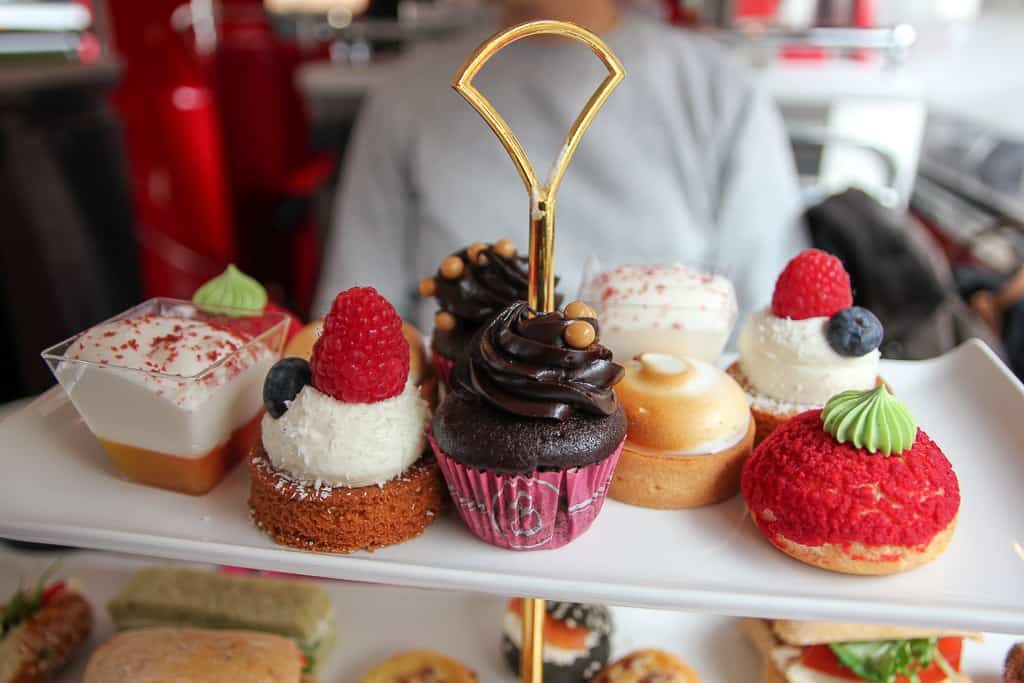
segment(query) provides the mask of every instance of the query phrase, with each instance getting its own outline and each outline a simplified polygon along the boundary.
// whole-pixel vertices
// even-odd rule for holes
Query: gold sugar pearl
[[[488,263],[489,259],[486,253],[481,252],[476,259],[476,262],[481,265]]]
[[[577,349],[587,349],[596,339],[596,333],[594,328],[590,323],[580,320],[576,320],[568,325],[565,329],[564,334],[564,341],[571,347]]]
[[[565,306],[564,311],[564,315],[566,319],[596,318],[596,313],[592,307],[581,301],[574,301]]]
[[[517,253],[517,250],[514,243],[510,240],[506,239],[502,239],[495,243],[493,246],[494,251],[500,255],[509,258],[515,257]]]
[[[435,327],[442,332],[448,332],[455,328],[456,324],[456,319],[451,313],[444,311],[440,311],[435,314]]]
[[[423,297],[431,297],[435,296],[437,289],[437,284],[434,277],[425,277],[420,280],[418,287],[419,294]]]
[[[480,254],[487,248],[486,244],[478,242],[471,245],[467,248],[467,254],[470,261],[477,261]]]
[[[455,255],[448,257],[441,262],[440,269],[441,273],[444,278],[451,280],[461,277],[464,271],[464,262],[459,256]]]

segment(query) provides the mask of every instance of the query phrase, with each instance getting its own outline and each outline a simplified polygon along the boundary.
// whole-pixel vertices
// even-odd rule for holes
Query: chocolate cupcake
[[[500,240],[494,244],[476,243],[447,257],[440,265],[435,275],[421,280],[419,287],[421,296],[437,298],[440,309],[435,316],[435,327],[431,342],[432,361],[445,384],[450,384],[450,374],[455,361],[464,354],[476,332],[509,304],[527,298],[529,263],[528,258],[518,255],[515,245],[510,240]],[[556,294],[556,303],[562,299]]]
[[[605,606],[565,602],[547,601],[546,606],[543,657],[543,678],[546,683],[578,683],[590,681],[610,660],[612,620],[609,610]],[[523,601],[519,599],[512,599],[508,603],[504,620],[501,647],[508,666],[517,677],[520,673]]]
[[[589,307],[579,303],[570,304],[564,313],[535,314],[523,301],[507,307],[479,331],[453,374],[453,390],[440,405],[432,422],[432,444],[461,517],[476,535],[492,544],[511,549],[556,548],[567,543],[587,530],[602,506],[624,440],[626,420],[612,389],[625,373],[612,359],[612,352],[597,342],[598,325]]]

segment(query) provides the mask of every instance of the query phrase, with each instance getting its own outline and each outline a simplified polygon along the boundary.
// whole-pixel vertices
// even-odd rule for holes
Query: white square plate
[[[721,614],[927,625],[1024,634],[1024,388],[984,345],[973,341],[938,359],[924,362],[883,362],[882,373],[953,462],[961,483],[962,503],[958,527],[948,551],[934,563],[905,574],[886,577],[849,577],[806,566],[773,549],[751,525],[741,499],[693,511],[655,511],[609,502],[588,533],[560,550],[520,553],[494,548],[475,539],[451,513],[434,524],[418,539],[382,550],[345,556],[302,552],[276,546],[248,521],[247,474],[242,466],[208,496],[196,498],[129,483],[118,478],[72,407],[55,391],[0,423],[0,536],[22,539],[371,582],[650,607],[705,610]]]

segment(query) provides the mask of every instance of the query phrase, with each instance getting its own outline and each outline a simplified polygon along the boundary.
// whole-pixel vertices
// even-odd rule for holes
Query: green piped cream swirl
[[[234,315],[258,314],[262,313],[267,303],[267,293],[263,286],[255,279],[243,273],[232,264],[221,274],[202,285],[194,294],[192,300],[195,305],[205,311]]]
[[[917,428],[913,415],[903,403],[891,395],[884,385],[868,391],[850,390],[836,395],[828,401],[821,415],[825,431],[832,435],[839,443],[852,443],[855,447],[865,449],[871,453],[880,453],[887,456],[909,450],[915,441]]]

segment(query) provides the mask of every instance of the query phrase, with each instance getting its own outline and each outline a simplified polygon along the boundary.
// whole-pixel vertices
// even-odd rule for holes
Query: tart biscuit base
[[[650,649],[635,651],[607,666],[593,679],[593,683],[639,683],[650,680],[656,680],[660,683],[700,683],[700,679],[696,672],[686,663],[663,651]]]
[[[676,509],[697,507],[717,503],[738,494],[743,463],[751,451],[756,431],[756,421],[752,416],[747,434],[735,445],[718,453],[687,456],[649,454],[632,451],[627,441],[615,471],[609,492],[611,498],[628,504],[659,509]]]
[[[777,428],[803,411],[776,413],[763,410],[751,405],[751,412],[756,424],[756,432],[754,440],[754,448],[763,441]],[[728,366],[726,371],[744,390],[752,398],[759,395],[741,369],[738,359]],[[885,385],[892,394],[892,387],[879,375],[876,381],[876,386]]]
[[[400,653],[376,665],[360,679],[360,683],[477,683],[478,679],[475,673],[464,665],[442,654],[426,650],[419,650]]]
[[[780,550],[794,558],[807,564],[840,573],[860,575],[885,575],[907,571],[932,561],[944,552],[953,535],[957,520],[957,516],[923,548],[903,546],[866,546],[860,543],[844,544],[829,543],[818,546],[808,546],[797,543],[781,535],[771,536],[760,526],[757,515],[751,512],[752,519],[768,540]]]
[[[250,513],[254,523],[279,544],[310,551],[348,553],[363,549],[372,551],[380,547],[400,543],[418,536],[441,513],[447,489],[435,459],[425,455],[398,477],[380,486],[315,488],[310,484],[290,480],[275,469],[262,446],[258,446],[249,462],[251,484],[249,501]]]

